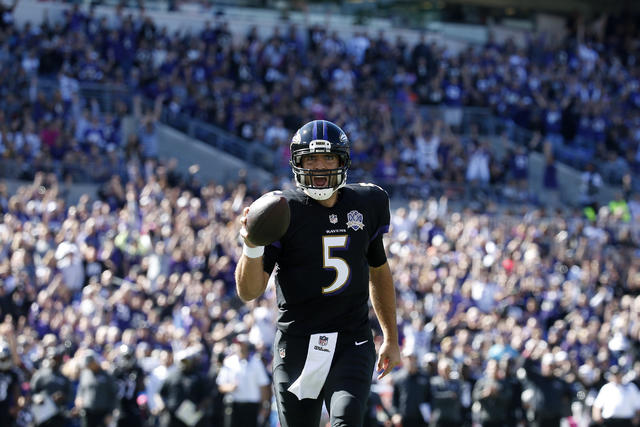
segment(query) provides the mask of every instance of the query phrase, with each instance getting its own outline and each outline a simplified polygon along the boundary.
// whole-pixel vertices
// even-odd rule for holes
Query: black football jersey
[[[388,194],[375,184],[348,184],[340,190],[337,203],[329,209],[297,189],[281,192],[288,201],[291,214],[288,230],[280,240],[266,247],[264,255],[264,270],[270,275],[275,267],[275,279],[279,312],[278,328],[284,332],[296,335],[306,335],[322,332],[358,331],[368,327],[369,269],[367,256],[370,244],[376,237],[388,231],[390,218]]]
[[[138,408],[137,400],[138,394],[144,391],[144,371],[137,365],[131,368],[118,367],[114,370],[113,375],[118,386],[118,396],[120,400],[120,407],[121,411],[129,412],[133,409],[136,413]]]
[[[9,409],[15,406],[20,392],[20,384],[22,380],[22,376],[16,367],[9,369],[0,371],[0,412],[8,414]],[[0,420],[4,419],[0,414]]]

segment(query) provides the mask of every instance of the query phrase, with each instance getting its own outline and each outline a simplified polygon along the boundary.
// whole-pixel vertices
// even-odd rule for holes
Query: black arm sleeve
[[[368,264],[372,267],[378,267],[384,264],[387,259],[383,243],[382,237],[382,233],[380,233],[370,242],[367,255]]]

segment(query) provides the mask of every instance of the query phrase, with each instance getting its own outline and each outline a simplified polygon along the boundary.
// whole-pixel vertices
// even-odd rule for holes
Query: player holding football
[[[400,363],[395,306],[395,292],[381,234],[388,230],[390,218],[388,194],[374,184],[345,184],[350,163],[349,140],[339,127],[329,121],[315,120],[304,125],[295,134],[291,142],[291,164],[298,189],[281,192],[289,204],[291,216],[288,229],[279,240],[265,247],[256,246],[248,239],[246,225],[249,208],[245,208],[240,218],[244,249],[235,272],[238,295],[246,302],[263,295],[274,266],[279,314],[274,345],[273,380],[281,426],[318,426],[323,400],[329,412],[332,426],[362,426],[375,360],[375,348],[368,318],[369,294],[384,336],[377,362],[378,378],[382,378]]]

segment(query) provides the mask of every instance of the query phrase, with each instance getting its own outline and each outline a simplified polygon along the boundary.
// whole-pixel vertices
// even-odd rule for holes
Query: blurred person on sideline
[[[42,362],[42,366],[34,374],[30,382],[33,403],[38,406],[42,405],[46,405],[45,399],[50,399],[55,405],[56,409],[56,413],[52,413],[50,418],[45,419],[37,426],[48,427],[63,427],[67,425],[68,421],[68,417],[66,411],[68,407],[73,400],[74,394],[73,385],[71,381],[61,370],[64,354],[64,347],[57,345],[53,345],[46,348],[45,353],[45,358]]]
[[[506,382],[498,360],[492,358],[487,361],[484,375],[475,383],[472,395],[473,401],[472,410],[474,419],[483,427],[500,427],[507,424],[509,412],[508,410],[511,402],[511,389]]]
[[[210,366],[207,375],[209,383],[217,390],[214,394],[210,412],[211,426],[224,426],[224,401],[225,393],[221,392],[217,383],[217,379],[223,366],[225,358],[225,354],[223,348],[227,344],[223,341],[220,341],[213,346],[211,355]]]
[[[404,347],[402,354],[402,368],[393,375],[392,420],[393,424],[405,427],[426,427],[429,418],[431,397],[430,394],[429,377],[420,369],[415,349],[408,347]]]
[[[554,372],[554,357],[552,353],[548,352],[541,357],[539,368],[531,357],[526,359],[523,366],[526,373],[524,389],[522,396],[523,404],[527,411],[527,418],[531,426],[538,427],[559,427],[563,418],[570,414],[571,391],[568,384],[561,378],[557,377]]]
[[[173,353],[169,350],[162,349],[164,350],[156,350],[157,354],[157,366],[155,366],[147,376],[146,385],[146,392],[149,397],[148,402],[149,410],[154,421],[159,418],[164,407],[163,399],[160,395],[160,391],[164,383],[174,370],[178,369],[174,362]]]
[[[378,392],[374,391],[373,387],[372,387],[367,405],[367,410],[364,418],[363,427],[379,427],[383,426],[388,427],[392,424],[392,413],[386,406]]]
[[[117,385],[112,375],[102,368],[98,359],[98,354],[94,351],[89,349],[85,349],[82,354],[83,366],[80,375],[76,398],[75,405],[80,414],[82,427],[105,427],[109,426],[113,420],[114,411],[117,407],[118,401],[118,394]]]
[[[138,402],[138,397],[145,389],[145,375],[143,370],[138,364],[136,357],[134,348],[126,344],[121,344],[118,349],[118,354],[115,359],[116,364],[113,375],[118,387],[118,392],[119,404],[116,422],[117,427],[139,427],[143,422],[143,415]]]
[[[246,335],[241,334],[236,337],[231,347],[231,353],[225,358],[216,380],[220,392],[225,394],[224,427],[257,427],[259,417],[262,421],[267,418],[271,408],[270,393],[269,387],[270,381],[265,368],[258,355],[251,352],[250,344]]]
[[[522,386],[522,382],[517,378],[516,370],[518,366],[517,359],[513,357],[503,357],[500,360],[500,368],[502,372],[505,384],[511,397],[507,410],[507,420],[506,425],[510,427],[515,427],[521,424],[524,420],[524,413],[521,398],[523,389]]]
[[[601,387],[593,404],[592,411],[592,417],[595,422],[600,423],[606,427],[619,427],[635,425],[640,425],[640,392],[633,382],[623,382],[624,373],[621,367],[617,365],[612,365],[608,372],[608,382]]]
[[[175,359],[178,365],[178,369],[172,370],[162,385],[159,394],[161,398],[158,403],[162,411],[159,420],[159,427],[167,427],[202,426],[206,420],[205,416],[206,408],[210,401],[211,391],[207,380],[206,373],[199,370],[199,364],[202,350],[196,345],[176,352]]]
[[[462,387],[462,383],[459,379],[459,374],[453,371],[453,362],[447,358],[441,358],[437,364],[437,375],[430,377],[431,415],[429,425],[432,427],[451,427],[463,425]]]

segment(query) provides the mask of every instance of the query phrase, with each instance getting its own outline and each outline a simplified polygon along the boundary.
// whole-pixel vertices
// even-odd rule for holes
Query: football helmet
[[[346,184],[348,169],[350,165],[350,146],[349,141],[344,131],[332,122],[323,120],[314,120],[302,126],[293,136],[290,146],[291,157],[290,162],[294,175],[296,184],[301,189],[310,197],[316,200],[325,200],[331,197],[333,193]],[[302,168],[302,159],[305,154],[333,153],[339,157],[339,167],[335,169],[325,169],[319,170]],[[314,177],[327,177],[327,182],[321,186],[314,185]]]
[[[43,361],[43,366],[47,366],[55,368],[59,367],[63,360],[65,352],[65,347],[56,345],[52,345],[47,347],[45,351],[45,357]]]
[[[136,363],[136,359],[135,350],[130,346],[126,344],[121,344],[119,348],[118,353],[117,362],[119,366],[126,369],[130,369],[134,367]]]

